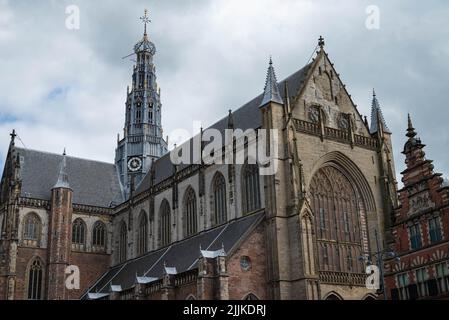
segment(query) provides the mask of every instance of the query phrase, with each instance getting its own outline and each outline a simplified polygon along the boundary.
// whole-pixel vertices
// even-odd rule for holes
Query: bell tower
[[[161,94],[156,81],[156,70],[153,61],[156,50],[155,46],[149,39],[147,32],[147,25],[150,21],[147,10],[145,10],[145,14],[141,19],[144,24],[144,34],[142,40],[135,45],[133,54],[136,58],[132,76],[132,88],[127,88],[124,134],[123,138],[118,137],[115,160],[116,166],[126,199],[130,196],[133,186],[137,187],[144,177],[149,171],[154,160],[158,159],[167,152],[167,143],[163,138],[163,132],[161,122],[161,112],[162,106],[160,96]]]

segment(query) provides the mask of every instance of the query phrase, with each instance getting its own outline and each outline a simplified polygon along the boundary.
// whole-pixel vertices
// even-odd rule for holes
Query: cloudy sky
[[[180,128],[191,130],[191,121],[200,120],[206,126],[225,116],[228,109],[235,109],[262,92],[269,54],[273,56],[278,79],[283,79],[306,64],[321,34],[325,37],[327,51],[362,114],[369,115],[372,90],[375,86],[387,123],[394,134],[395,156],[398,172],[403,168],[403,157],[400,152],[405,141],[406,116],[409,111],[423,142],[427,144],[427,157],[434,160],[437,171],[449,174],[449,132],[447,124],[449,113],[449,29],[448,25],[449,1],[411,1],[349,0],[345,1],[289,0],[214,0],[126,1],[0,0],[0,163],[2,167],[9,140],[9,133],[15,127],[25,147],[59,153],[66,147],[69,155],[113,162],[117,133],[122,133],[126,87],[131,81],[132,60],[120,58],[132,52],[132,47],[141,37],[143,28],[139,19],[145,7],[150,9],[152,22],[149,28],[150,37],[157,47],[156,61],[158,81],[162,91],[164,133]],[[67,5],[76,5],[80,11],[80,30],[71,30],[66,27]],[[379,7],[379,29],[366,28],[367,8],[370,4]]]

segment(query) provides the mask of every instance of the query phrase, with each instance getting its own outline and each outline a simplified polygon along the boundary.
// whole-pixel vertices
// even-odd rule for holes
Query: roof
[[[236,110],[232,113],[233,125],[234,129],[240,129],[244,131],[248,129],[256,129],[261,127],[262,123],[261,113],[259,107],[261,104],[264,94],[262,93]],[[285,99],[285,90],[283,90],[286,81],[287,83],[289,94],[295,96],[303,86],[309,70],[313,63],[314,62],[308,64],[282,81],[278,83],[278,87],[281,88],[280,93],[282,99]],[[174,174],[174,167],[170,158],[170,153],[168,153],[163,156],[154,162],[154,174],[155,172],[154,183],[156,184],[170,177]],[[136,190],[136,194],[142,193],[150,188],[151,182],[151,176],[149,172],[140,183]],[[220,120],[208,128],[212,129],[216,129],[223,133],[228,127],[228,123],[229,115],[226,115]],[[192,148],[192,138],[184,144],[190,144],[190,148]],[[187,165],[182,165],[180,169],[189,166]]]
[[[208,230],[189,238],[180,241],[155,251],[150,252],[140,257],[111,268],[91,287],[85,295],[89,293],[109,293],[111,285],[116,286],[120,286],[123,291],[134,286],[137,281],[146,283],[160,279],[164,276],[167,268],[178,273],[182,273],[197,268],[197,262],[201,254],[200,248],[204,248],[209,251],[218,251],[225,250],[229,252],[236,248],[239,244],[262,220],[264,215],[264,211],[246,216],[229,222],[213,229]]]
[[[73,191],[73,203],[78,204],[103,207],[111,207],[111,204],[117,205],[123,201],[122,199],[120,185],[115,166],[112,164],[66,156],[66,160],[65,169],[70,187]],[[57,182],[63,158],[62,155],[20,148],[16,147],[16,151],[20,156],[22,185],[21,196],[31,198],[47,200],[51,200],[51,191]]]

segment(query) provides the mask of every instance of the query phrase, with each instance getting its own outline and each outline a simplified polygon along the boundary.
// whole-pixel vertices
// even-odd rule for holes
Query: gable
[[[308,75],[305,83],[292,105],[292,109],[293,117],[311,122],[317,122],[316,107],[319,106],[323,111],[325,126],[342,130],[347,130],[346,114],[351,114],[355,133],[364,136],[370,136],[367,128],[362,117],[357,109],[333,65],[324,51],[318,52],[318,54]]]

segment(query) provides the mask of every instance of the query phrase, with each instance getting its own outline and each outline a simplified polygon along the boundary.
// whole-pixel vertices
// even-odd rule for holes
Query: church
[[[376,250],[395,241],[391,229],[399,203],[391,136],[375,92],[372,98],[371,121],[361,115],[326,52],[324,39],[320,36],[314,58],[282,81],[277,82],[273,61],[269,62],[264,90],[259,96],[228,113],[209,128],[201,129],[200,142],[208,130],[268,130],[275,133],[277,170],[270,175],[260,175],[261,164],[247,159],[242,164],[173,163],[162,128],[163,106],[156,79],[154,59],[157,49],[147,33],[148,16],[144,14],[144,36],[134,47],[136,61],[132,71],[132,82],[125,99],[125,119],[122,137],[118,136],[114,162],[106,163],[73,157],[67,154],[55,154],[16,146],[16,132],[12,132],[0,188],[0,299],[60,300],[67,299],[103,300],[208,299],[295,299],[316,300],[377,299],[382,290],[367,288],[365,270],[369,259]],[[79,269],[79,286],[67,286],[67,269],[71,265]],[[232,139],[231,145],[221,145],[222,149],[235,151],[236,145]],[[248,148],[251,138],[244,137],[243,148]],[[208,155],[216,158],[224,155],[224,151]],[[196,136],[184,144],[193,145]]]

